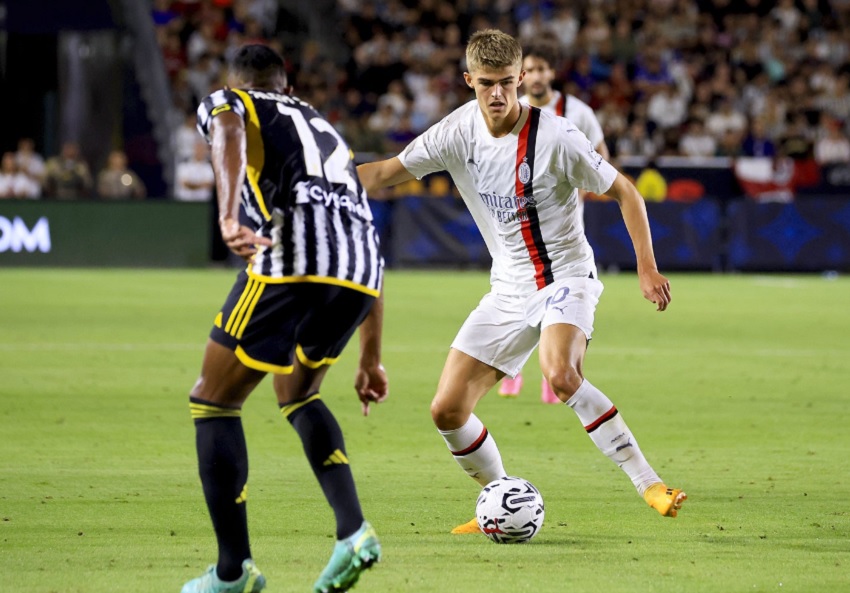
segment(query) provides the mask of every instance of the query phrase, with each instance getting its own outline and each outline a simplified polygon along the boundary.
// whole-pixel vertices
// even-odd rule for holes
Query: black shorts
[[[273,283],[250,277],[243,271],[238,277],[221,311],[216,318],[210,337],[214,341],[234,351],[242,363],[253,369],[279,374],[292,373],[294,357],[307,367],[316,368],[334,363],[355,331],[369,312],[375,297],[348,287],[331,284],[307,282]]]

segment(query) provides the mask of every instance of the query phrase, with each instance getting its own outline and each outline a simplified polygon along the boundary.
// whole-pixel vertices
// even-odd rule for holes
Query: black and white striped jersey
[[[198,129],[210,142],[210,125],[217,115],[230,111],[244,118],[247,136],[247,171],[242,191],[241,222],[274,242],[273,246],[261,249],[248,269],[249,274],[267,282],[316,282],[343,285],[377,296],[381,283],[383,266],[378,237],[365,191],[358,177],[350,148],[339,134],[312,106],[293,96],[258,90],[222,89],[206,97],[198,108]]]

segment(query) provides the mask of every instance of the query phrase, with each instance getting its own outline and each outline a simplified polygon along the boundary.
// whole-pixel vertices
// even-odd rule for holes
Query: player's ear
[[[473,81],[471,74],[467,72],[464,72],[463,74],[465,82],[470,88],[474,88]]]

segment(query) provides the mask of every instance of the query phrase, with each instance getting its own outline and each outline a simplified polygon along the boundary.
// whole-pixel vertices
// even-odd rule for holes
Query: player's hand
[[[656,270],[648,270],[650,271],[639,272],[640,287],[643,294],[646,299],[656,304],[657,311],[665,311],[672,299],[669,280]]]
[[[364,416],[368,416],[370,403],[378,404],[386,400],[389,394],[387,374],[383,366],[379,364],[376,366],[360,366],[356,374],[355,381],[355,389],[362,404],[362,411]]]
[[[239,224],[239,222],[231,218],[222,218],[219,222],[222,238],[229,249],[237,255],[250,262],[256,252],[258,246],[271,246],[272,242],[270,239],[258,236],[248,227]]]

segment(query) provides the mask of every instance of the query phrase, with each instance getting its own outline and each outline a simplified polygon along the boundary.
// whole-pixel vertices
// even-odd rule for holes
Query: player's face
[[[497,122],[503,120],[514,111],[518,104],[518,88],[522,83],[524,73],[517,64],[500,68],[491,68],[483,66],[471,73],[464,73],[464,77],[468,85],[474,90],[480,109],[490,119]]]
[[[555,71],[546,60],[540,58],[535,56],[524,57],[523,68],[525,72],[525,83],[526,91],[536,99],[543,99],[551,90],[551,85],[555,75]]]

